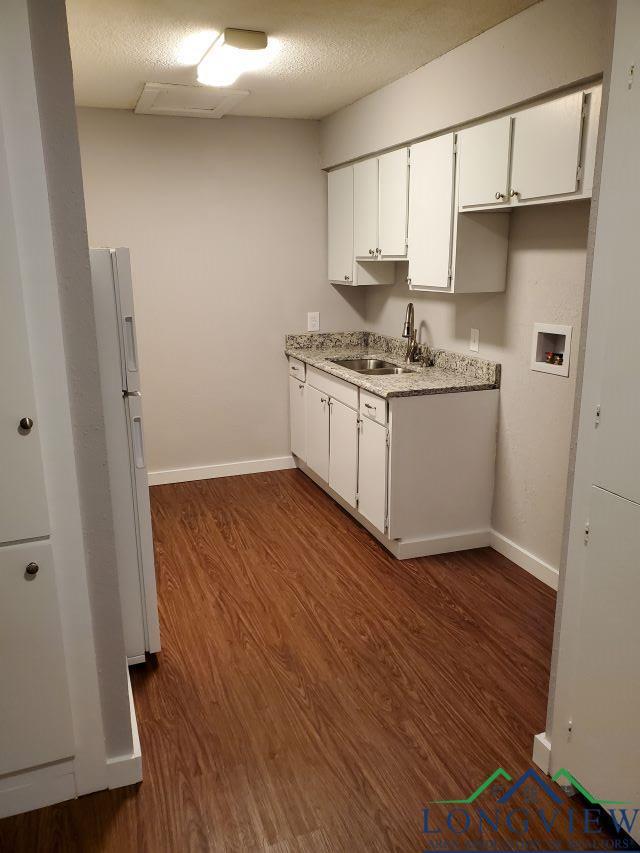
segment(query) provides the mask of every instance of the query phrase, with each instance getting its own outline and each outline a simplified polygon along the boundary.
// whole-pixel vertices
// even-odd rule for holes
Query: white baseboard
[[[434,555],[489,546],[489,531],[470,531],[448,536],[417,539],[391,540],[388,546],[394,555],[400,560]]]
[[[133,747],[132,753],[107,759],[107,778],[108,788],[112,789],[139,783],[142,779],[142,760],[140,743],[130,678],[127,670],[128,680],[128,688]]]
[[[490,530],[489,543],[494,549],[555,590],[558,589],[559,574],[558,569],[548,564],[514,542],[496,531]]]
[[[153,471],[149,471],[148,478],[150,486],[199,480],[289,469],[296,467],[292,455],[278,457],[248,460],[205,466]]]
[[[550,770],[551,756],[551,743],[545,731],[534,736],[532,757],[533,761],[544,773],[548,775]]]
[[[73,760],[66,760],[49,765],[0,778],[0,818],[3,818],[51,805],[56,803],[75,798],[77,794]]]

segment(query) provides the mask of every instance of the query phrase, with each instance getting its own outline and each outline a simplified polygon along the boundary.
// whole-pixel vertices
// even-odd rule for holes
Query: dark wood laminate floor
[[[131,670],[143,751],[145,780],[141,787],[101,793],[0,822],[0,848],[15,851],[190,851],[346,851],[419,851],[426,847],[421,810],[430,800],[465,797],[498,766],[518,775],[529,767],[533,733],[544,729],[555,593],[490,549],[398,562],[300,472],[294,470],[153,488],[152,500],[164,650],[157,661]],[[514,838],[500,830],[502,849],[514,847]]]

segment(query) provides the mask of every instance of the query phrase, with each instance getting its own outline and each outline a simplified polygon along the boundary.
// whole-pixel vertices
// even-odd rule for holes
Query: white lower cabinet
[[[360,421],[358,460],[358,509],[361,514],[383,534],[386,526],[387,486],[388,432],[386,427],[364,416]]]
[[[290,423],[290,442],[291,452],[304,461],[306,461],[306,384],[293,376],[289,376],[289,385]]]
[[[366,521],[368,529],[393,554],[401,559],[488,545],[489,539],[496,449],[498,390],[393,397],[388,400],[311,365],[306,368],[306,384],[294,379],[290,385],[291,449],[301,469],[309,474],[361,522]],[[305,421],[305,448],[301,451],[302,417]]]
[[[330,399],[330,409],[329,476],[328,480],[330,487],[352,507],[356,508],[356,498],[358,474],[358,414],[355,410],[334,399]]]
[[[306,463],[314,472],[324,480],[328,482],[329,476],[329,398],[327,394],[318,390],[308,384],[305,391],[306,403]]]
[[[73,755],[75,751],[62,634],[51,547],[47,541],[0,547],[0,700],[0,775],[60,760]]]

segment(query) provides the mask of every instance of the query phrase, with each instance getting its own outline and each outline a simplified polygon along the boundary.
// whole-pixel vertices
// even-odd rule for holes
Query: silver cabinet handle
[[[376,254],[380,255],[382,252],[380,248],[376,248]]]
[[[350,279],[351,278],[347,275],[345,275],[344,278],[345,281],[349,281]]]
[[[304,383],[299,383],[299,389],[303,390],[305,386]]]
[[[375,412],[376,411],[376,407],[368,403],[365,403],[365,408],[366,408]]]
[[[370,255],[374,255],[377,253],[372,249],[370,249],[368,250]]]
[[[34,420],[30,417],[27,416],[20,419],[19,424],[19,428],[21,432],[26,433],[30,432],[34,425]]]
[[[25,573],[29,576],[34,576],[38,573],[39,569],[39,565],[35,562],[29,562],[25,568]]]
[[[505,194],[498,192],[496,192],[495,195],[495,199],[498,200],[502,200],[505,198]]]
[[[290,365],[291,370],[292,370],[297,372],[299,368],[295,365]]]
[[[516,190],[512,188],[509,194],[511,198],[516,197],[520,195],[519,191]]]
[[[321,403],[323,404],[327,402],[327,398],[321,397],[320,400]]]

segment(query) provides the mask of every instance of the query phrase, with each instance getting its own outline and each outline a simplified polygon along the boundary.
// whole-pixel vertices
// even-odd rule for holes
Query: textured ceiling
[[[281,51],[273,63],[258,73],[243,75],[235,85],[252,93],[233,110],[236,114],[279,117],[321,118],[428,62],[537,2],[536,0],[270,0],[78,0],[67,0],[67,5],[77,105],[133,109],[146,82],[195,83],[195,66],[217,32],[227,26],[264,30],[281,41]]]

